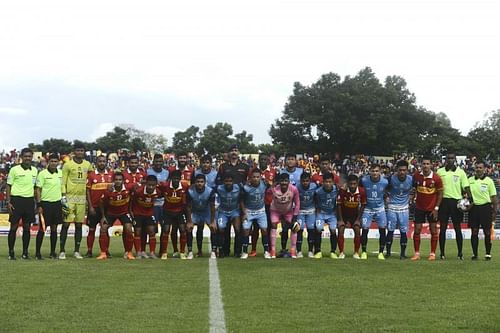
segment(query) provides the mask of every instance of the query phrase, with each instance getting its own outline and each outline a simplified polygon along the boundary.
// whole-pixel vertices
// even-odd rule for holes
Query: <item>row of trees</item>
[[[212,154],[224,152],[232,144],[238,144],[242,153],[297,151],[298,152],[356,154],[391,155],[395,153],[404,152],[440,156],[447,151],[454,151],[459,154],[468,155],[474,154],[496,160],[500,159],[500,110],[492,111],[465,136],[452,126],[446,114],[433,112],[417,105],[415,95],[408,90],[405,80],[398,76],[389,76],[381,83],[370,68],[365,68],[353,77],[347,76],[342,80],[338,74],[332,73],[325,74],[316,82],[307,87],[296,81],[292,94],[285,105],[281,117],[272,124],[269,131],[273,143],[257,145],[253,144],[253,135],[244,131],[235,134],[232,127],[229,123],[218,122],[203,129],[193,125],[185,130],[175,133],[171,145],[167,145],[167,139],[162,135],[151,134],[136,128],[132,125],[120,125],[93,142],[85,142],[88,149],[99,149],[106,152],[112,152],[123,148],[135,151],[158,151],[167,152],[192,151],[201,154],[208,152]],[[67,153],[72,150],[72,143],[68,140],[51,138],[29,146],[37,151]]]

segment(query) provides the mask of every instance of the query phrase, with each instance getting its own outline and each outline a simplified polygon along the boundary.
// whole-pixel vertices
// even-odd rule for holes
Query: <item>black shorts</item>
[[[468,216],[469,221],[468,223],[470,228],[478,228],[482,227],[484,229],[491,229],[492,223],[492,209],[491,204],[487,204],[478,206],[474,205],[471,209]]]
[[[132,220],[130,215],[128,214],[123,214],[125,215],[115,216],[109,216],[111,215],[106,216],[106,221],[107,221],[109,226],[112,226],[116,220],[118,220],[120,221],[122,225],[128,224],[132,224]]]
[[[415,211],[415,216],[414,220],[415,224],[422,224],[427,222],[432,223],[437,223],[437,220],[433,218],[432,213],[432,211],[423,211],[416,208]]]
[[[34,197],[27,198],[23,197],[15,196],[11,196],[11,203],[14,207],[13,213],[9,215],[9,223],[18,223],[22,219],[25,226],[26,224],[30,225],[35,222],[35,202]]]
[[[43,218],[44,216],[46,226],[62,224],[63,222],[62,206],[61,201],[51,202],[42,201],[41,206],[43,210]]]
[[[177,225],[184,224],[186,223],[186,219],[184,214],[182,213],[175,213],[169,212],[165,210],[163,218],[165,226],[166,225]]]
[[[154,217],[155,216],[149,216],[135,215],[134,218],[134,227],[140,228],[149,226],[153,226],[156,225],[156,221]]]
[[[97,214],[93,215],[88,214],[87,219],[89,228],[95,229],[100,222],[102,218],[102,213],[100,209],[101,208],[94,208],[96,213]]]
[[[457,225],[463,222],[463,212],[458,209],[457,206],[458,200],[449,198],[443,198],[439,208],[438,219],[441,223],[446,223],[447,225],[449,219],[451,218],[453,225]]]

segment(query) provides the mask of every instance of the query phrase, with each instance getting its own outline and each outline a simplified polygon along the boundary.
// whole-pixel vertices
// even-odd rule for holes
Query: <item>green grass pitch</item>
[[[466,261],[459,261],[452,255],[456,253],[455,241],[447,241],[448,259],[444,261],[428,262],[423,258],[420,262],[400,261],[397,255],[383,262],[372,254],[367,261],[357,261],[351,258],[352,240],[346,240],[347,258],[343,260],[287,259],[265,260],[261,257],[246,260],[227,258],[217,261],[221,284],[227,332],[496,332],[500,331],[500,313],[497,308],[500,292],[497,285],[500,278],[499,240],[493,243],[493,259],[490,263],[483,260],[484,248],[480,241],[480,261],[470,261],[470,241],[464,241]],[[123,253],[120,238],[112,238],[112,259],[102,262],[92,259],[77,260],[68,255],[68,260],[21,261],[20,256],[21,238],[16,241],[18,261],[7,261],[7,237],[0,237],[0,247],[5,253],[0,259],[1,294],[0,301],[0,332],[209,332],[209,291],[208,258],[197,258],[191,261],[182,261],[178,259],[126,261],[120,257]],[[423,240],[422,254],[428,254],[429,240]],[[43,255],[48,258],[48,237],[44,243]],[[369,248],[375,250],[378,242],[370,239]],[[74,240],[69,237],[67,248],[71,249]],[[326,256],[329,245],[325,240],[323,248]],[[393,251],[398,251],[398,243],[393,245]],[[33,256],[34,239],[30,251]],[[412,254],[411,244],[407,253]]]

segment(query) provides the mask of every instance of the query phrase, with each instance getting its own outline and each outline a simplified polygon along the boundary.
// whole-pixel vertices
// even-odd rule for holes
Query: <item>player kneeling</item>
[[[243,242],[242,240],[243,247],[241,259],[248,259],[248,253],[249,237],[251,228],[254,222],[258,224],[262,237],[262,243],[265,251],[264,258],[271,259],[271,255],[269,252],[269,246],[267,230],[267,218],[265,210],[265,202],[264,202],[267,186],[261,178],[261,171],[258,169],[253,169],[249,183],[243,187],[243,203],[242,208],[243,214],[242,218],[243,222]]]
[[[130,192],[124,185],[123,173],[115,173],[113,177],[113,185],[112,189],[106,191],[103,196],[100,203],[100,208],[103,216],[100,222],[100,232],[99,241],[101,252],[97,259],[100,260],[104,260],[108,258],[107,251],[108,253],[110,240],[108,232],[109,227],[113,225],[114,221],[119,220],[122,224],[126,239],[125,246],[126,258],[130,260],[136,259],[131,252],[133,245],[133,241],[132,220],[129,211]]]
[[[217,248],[216,238],[215,207],[215,191],[206,185],[206,178],[204,174],[197,174],[195,178],[195,183],[188,188],[187,197],[187,215],[191,216],[191,220],[187,225],[187,237],[188,259],[193,259],[193,254],[192,250],[193,244],[193,228],[195,224],[197,226],[196,239],[197,243],[198,257],[202,257],[202,248],[204,236],[203,233],[205,224],[209,226],[211,234],[210,238],[211,242],[211,258],[215,260]]]

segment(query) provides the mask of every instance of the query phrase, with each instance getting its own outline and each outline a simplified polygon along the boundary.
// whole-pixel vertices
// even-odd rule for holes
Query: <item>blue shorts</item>
[[[208,212],[192,212],[191,219],[192,219],[192,223],[196,225],[210,224],[210,213]]]
[[[240,211],[239,209],[235,209],[235,210],[227,212],[225,211],[218,211],[217,214],[217,224],[220,229],[225,229],[227,226],[228,222],[231,222],[233,218],[241,216],[240,215]]]
[[[389,208],[387,212],[387,216],[388,228],[389,231],[393,231],[397,229],[398,227],[401,233],[406,233],[408,232],[409,220],[409,210],[407,209],[393,209]]]
[[[247,209],[247,219],[243,221],[243,230],[247,230],[251,229],[252,224],[255,222],[258,224],[260,229],[267,229],[268,224],[267,221],[267,217],[266,212],[264,208],[260,209],[262,210],[251,210]]]
[[[316,221],[316,227],[317,231],[322,231],[325,223],[329,225],[329,229],[331,230],[335,230],[337,226],[337,218],[335,214],[336,213],[331,214],[327,214],[322,212],[317,216]]]
[[[385,211],[385,209],[383,208],[376,210],[368,209],[366,207],[363,213],[361,222],[362,224],[362,229],[369,229],[371,224],[372,220],[375,220],[379,228],[385,228],[387,225],[387,217]]]
[[[301,210],[298,215],[297,220],[300,224],[301,228],[303,231],[305,227],[310,230],[315,228],[316,216],[314,208],[312,211],[303,211]]]

